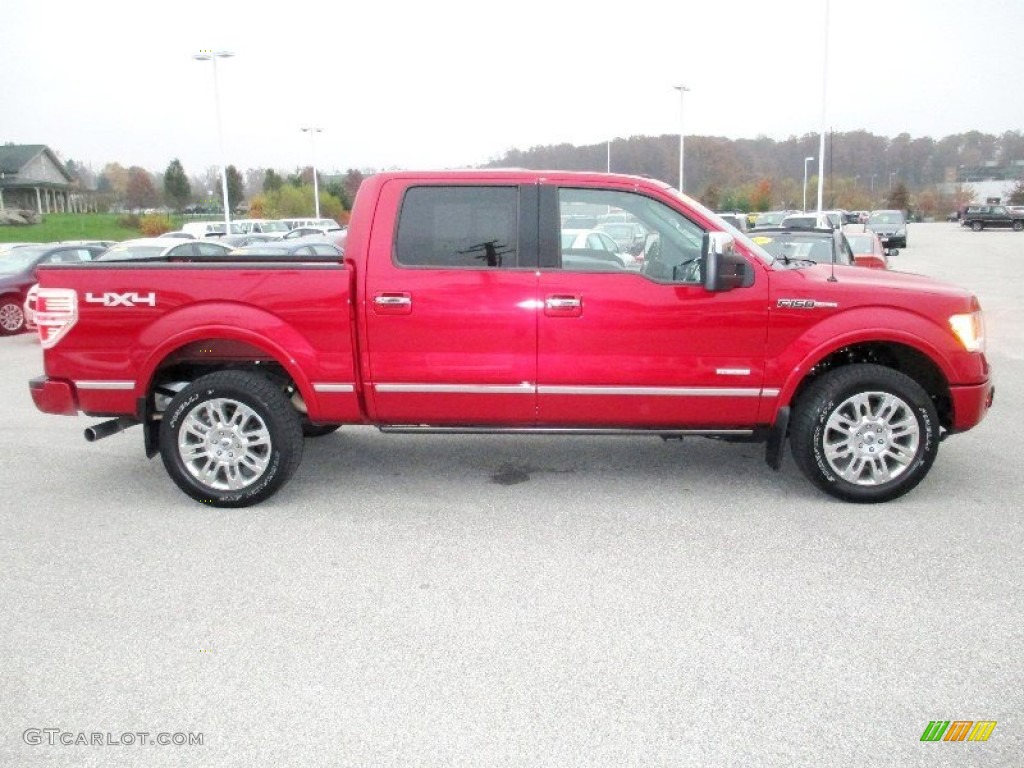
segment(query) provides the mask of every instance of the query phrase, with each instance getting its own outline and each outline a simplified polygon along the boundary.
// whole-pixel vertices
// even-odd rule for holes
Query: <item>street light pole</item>
[[[315,218],[320,219],[320,207],[317,172],[315,156],[315,147],[314,138],[316,133],[322,132],[322,128],[311,126],[301,128],[302,131],[310,133],[311,147],[311,156],[314,187],[315,209]]]
[[[193,55],[193,59],[201,61],[211,61],[213,66],[213,72],[215,99],[215,108],[217,120],[219,142],[220,146],[222,187],[225,223],[225,236],[231,235],[230,222],[230,207],[228,195],[228,187],[224,143],[219,94],[219,85],[217,73],[217,58],[231,58],[234,53],[223,50],[219,51],[205,50]]]
[[[803,192],[803,205],[802,209],[805,213],[807,209],[807,190],[808,168],[808,163],[814,160],[814,157],[806,157],[804,161],[804,169]]]
[[[691,89],[684,85],[677,85],[673,87],[680,92],[680,128],[679,151],[679,192],[684,193],[684,98],[684,94]]]
[[[830,4],[829,0],[825,0],[824,33],[822,84],[821,125],[819,148],[819,161],[817,195],[817,209],[820,213],[823,208],[824,162],[825,148],[825,136],[827,111],[826,107],[827,103],[828,70],[829,54],[829,28]]]

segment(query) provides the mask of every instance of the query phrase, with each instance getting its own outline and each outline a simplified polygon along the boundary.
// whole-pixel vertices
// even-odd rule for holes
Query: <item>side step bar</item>
[[[383,425],[378,427],[380,432],[392,434],[496,434],[546,435],[569,436],[639,436],[677,438],[688,436],[732,437],[752,437],[755,431],[751,429],[720,430],[706,429],[631,429],[548,427],[523,427],[509,428],[493,427],[406,425]]]

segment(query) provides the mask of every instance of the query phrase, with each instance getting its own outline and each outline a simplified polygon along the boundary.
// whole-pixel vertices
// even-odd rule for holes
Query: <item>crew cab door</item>
[[[363,356],[368,410],[375,421],[388,424],[469,425],[532,425],[536,415],[537,186],[511,183],[427,183],[393,179],[382,186],[370,239],[363,298],[365,345]]]
[[[538,412],[540,425],[578,425],[620,427],[748,427],[756,423],[762,390],[767,323],[767,275],[754,265],[752,285],[714,293],[703,288],[700,259],[704,228],[678,211],[682,201],[660,200],[629,190],[541,186],[540,315],[538,333]],[[584,251],[561,248],[557,231],[562,217],[581,212],[630,215],[649,232],[644,263],[639,269],[612,264]]]

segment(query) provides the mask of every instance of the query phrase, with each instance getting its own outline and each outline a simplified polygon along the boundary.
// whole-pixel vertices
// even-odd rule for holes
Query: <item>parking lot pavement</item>
[[[1024,526],[1021,521],[1020,392],[1024,390],[1023,233],[962,231],[954,224],[913,225],[895,267],[943,277],[976,290],[986,310],[997,397],[990,417],[976,430],[944,442],[929,478],[907,497],[878,507],[842,504],[815,491],[788,457],[781,473],[765,468],[761,448],[702,440],[389,436],[359,427],[308,443],[300,472],[282,492],[256,509],[220,510],[195,504],[176,489],[158,462],[144,459],[138,429],[89,445],[80,435],[91,419],[48,416],[34,411],[25,382],[41,372],[41,353],[31,337],[0,338],[0,610],[0,766],[679,765],[1019,765],[1024,749],[1024,618]],[[921,743],[922,732],[932,720],[994,720],[999,724],[984,743]],[[133,744],[73,746],[28,743],[44,728],[121,742],[131,733]],[[160,733],[202,734],[203,745],[148,745]]]

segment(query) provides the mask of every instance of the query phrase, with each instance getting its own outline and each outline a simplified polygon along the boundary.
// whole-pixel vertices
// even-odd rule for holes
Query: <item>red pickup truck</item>
[[[993,400],[981,310],[973,294],[922,276],[774,258],[693,200],[654,180],[617,175],[502,170],[380,174],[365,181],[357,194],[343,260],[195,260],[184,262],[63,265],[41,269],[37,316],[47,374],[29,383],[36,406],[47,413],[115,417],[85,430],[90,441],[141,423],[148,457],[159,453],[171,477],[190,497],[217,506],[244,506],[264,500],[284,484],[300,462],[304,436],[324,435],[344,424],[370,424],[389,432],[696,435],[766,444],[766,462],[777,469],[787,437],[798,466],[813,483],[834,496],[856,502],[886,501],[908,492],[929,472],[941,439],[979,424]],[[643,254],[626,260],[611,250],[568,247],[560,238],[562,222],[581,215],[637,222],[647,232]]]

